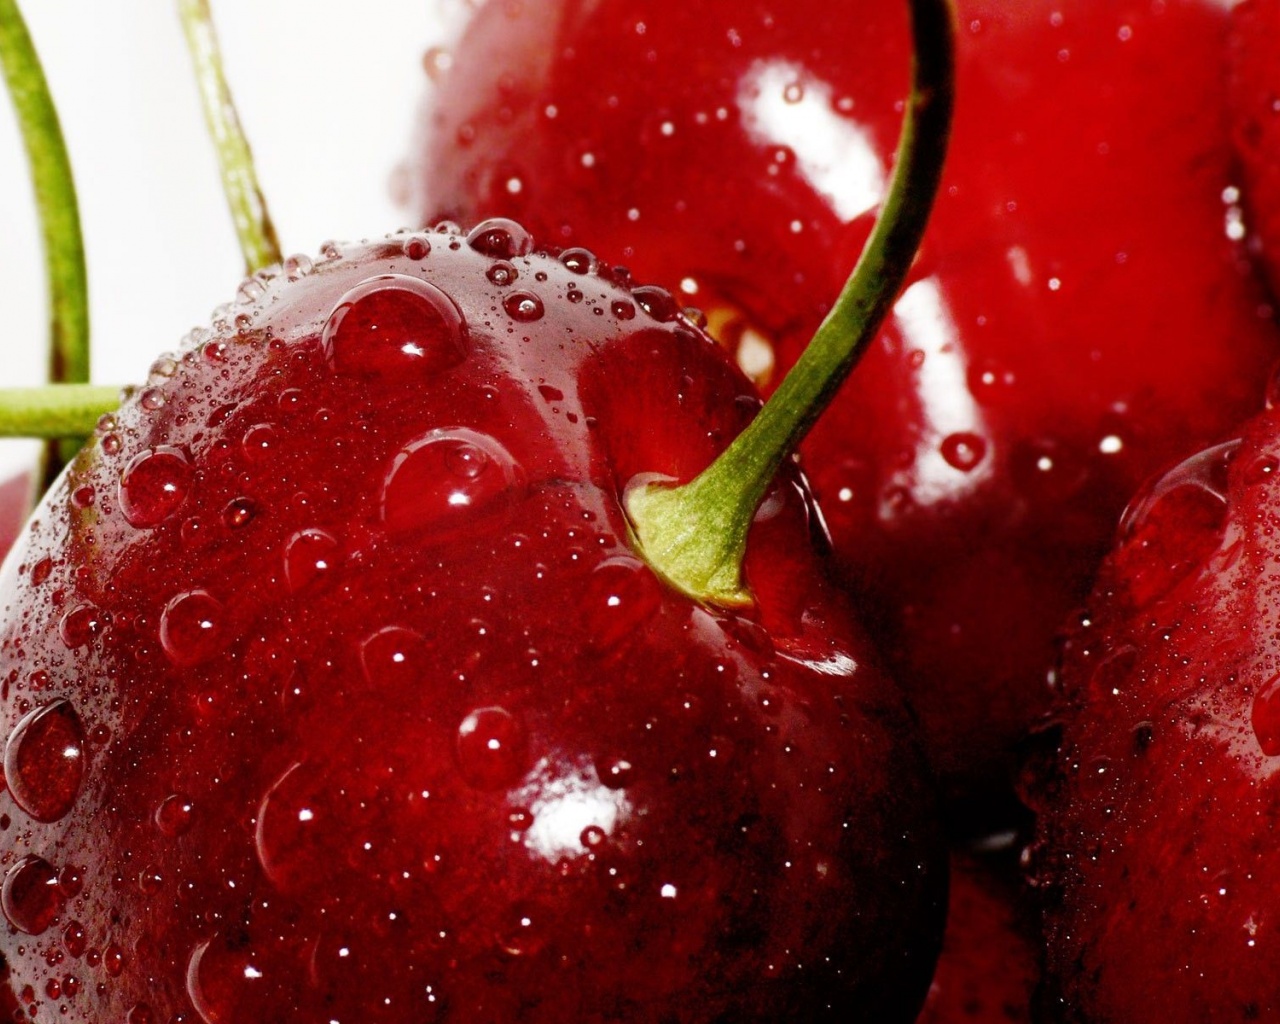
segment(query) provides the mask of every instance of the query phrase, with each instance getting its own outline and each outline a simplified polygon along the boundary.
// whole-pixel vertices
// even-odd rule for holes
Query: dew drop
[[[540,320],[543,316],[545,311],[541,298],[529,291],[517,291],[509,294],[503,299],[503,307],[507,314],[513,319],[520,322],[534,322]]]
[[[987,442],[982,436],[969,432],[959,432],[948,435],[941,443],[940,450],[945,461],[954,468],[963,472],[972,471],[981,463],[986,454]]]
[[[17,862],[8,872],[0,889],[0,909],[7,920],[15,929],[29,935],[40,935],[55,921],[61,909],[62,897],[57,885],[57,874],[51,865],[40,857],[28,855]]]
[[[464,779],[473,787],[484,790],[501,789],[517,781],[524,771],[526,738],[519,720],[502,707],[484,707],[471,712],[457,728],[456,749],[459,769]]]
[[[496,286],[505,287],[513,283],[519,276],[517,268],[508,261],[498,261],[489,267],[486,273],[487,279]]]
[[[330,315],[322,334],[325,357],[338,373],[400,381],[405,373],[436,373],[460,364],[466,357],[468,349],[463,315],[451,298],[439,288],[421,279],[400,275],[384,275],[367,280],[344,294]]]
[[[329,573],[338,562],[340,544],[333,535],[322,529],[308,528],[295,533],[286,544],[284,558],[285,579],[291,591],[297,592],[314,584]]]
[[[598,262],[594,254],[584,248],[572,248],[564,251],[559,257],[562,264],[573,273],[583,275],[597,272],[599,267]]]
[[[323,790],[310,770],[301,762],[292,765],[277,779],[261,800],[256,818],[255,843],[258,859],[271,883],[286,890],[305,884],[306,880],[325,877],[326,836],[331,834],[336,824],[320,799]]]
[[[161,615],[159,633],[162,648],[173,663],[179,666],[190,666],[206,660],[220,649],[223,641],[224,606],[206,590],[197,589],[176,595],[166,606]]]
[[[57,821],[70,811],[80,791],[85,766],[83,725],[72,704],[64,699],[58,699],[35,709],[22,718],[9,736],[4,755],[4,774],[10,793],[21,808],[35,820],[47,823]]]
[[[522,226],[511,220],[503,218],[491,218],[478,224],[467,234],[467,243],[478,252],[499,259],[508,259],[529,254],[533,249],[533,238]]]
[[[670,293],[665,289],[655,286],[640,286],[631,291],[632,296],[644,311],[653,319],[659,322],[669,322],[675,320],[679,314],[679,305]]]
[[[244,497],[239,497],[228,503],[223,512],[223,520],[226,526],[231,529],[238,529],[247,525],[256,516],[256,505],[251,499]]]
[[[92,605],[78,605],[65,613],[59,623],[59,634],[62,641],[69,649],[90,645],[97,639],[106,624],[104,613]]]
[[[193,806],[190,798],[183,794],[174,793],[165,798],[156,809],[154,816],[155,824],[163,835],[172,838],[185,833],[191,826],[193,815]]]
[[[470,521],[477,513],[511,505],[523,496],[525,478],[521,467],[499,442],[487,435],[465,428],[434,430],[397,453],[384,480],[381,507],[382,520],[393,530],[442,530]]]
[[[542,911],[528,904],[519,904],[514,906],[507,912],[505,925],[500,928],[496,937],[498,947],[507,954],[514,957],[534,955],[544,948],[547,938]]]
[[[663,588],[647,565],[638,559],[625,556],[608,558],[595,567],[587,581],[580,608],[591,646],[599,651],[617,646],[644,626],[662,607]]]
[[[419,681],[427,667],[428,647],[422,635],[405,627],[389,626],[376,632],[366,639],[361,647],[361,666],[366,680],[373,686],[407,692]]]
[[[121,476],[119,486],[119,502],[121,510],[129,524],[139,529],[155,527],[179,509],[186,500],[192,484],[193,470],[187,457],[180,449],[169,446],[158,446],[139,453],[128,463]]]
[[[402,245],[402,251],[407,258],[416,261],[420,261],[426,258],[431,252],[431,245],[429,240],[425,235],[416,234],[406,238]]]
[[[284,261],[283,268],[286,278],[291,281],[297,281],[311,273],[314,268],[313,262],[306,254],[296,254],[289,257]]]
[[[636,773],[634,766],[630,760],[620,757],[612,757],[596,764],[597,774],[601,782],[606,788],[616,790],[625,788],[633,783]]]
[[[635,307],[631,302],[624,300],[615,300],[611,305],[611,310],[613,314],[617,319],[625,321],[633,319],[636,312]]]

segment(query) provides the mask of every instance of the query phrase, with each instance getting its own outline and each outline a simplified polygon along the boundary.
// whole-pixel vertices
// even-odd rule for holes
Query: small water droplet
[[[332,534],[317,528],[309,528],[297,532],[286,543],[284,558],[285,579],[291,591],[297,592],[313,584],[332,571],[339,558],[340,544]]]
[[[533,249],[533,238],[522,226],[515,222],[504,218],[491,218],[478,224],[467,234],[467,242],[472,248],[481,253],[499,259],[508,259],[528,255]]]
[[[93,605],[78,605],[64,614],[59,623],[59,635],[65,646],[72,649],[93,644],[106,626],[106,615]]]
[[[367,280],[346,293],[335,306],[322,333],[325,356],[338,373],[380,378],[402,383],[405,372],[435,374],[464,362],[468,351],[464,318],[458,307],[444,291],[423,280],[402,275],[384,275]]]
[[[324,840],[332,836],[336,823],[322,798],[323,784],[303,762],[292,765],[275,781],[260,802],[255,833],[255,843],[258,859],[271,882],[285,890],[305,884],[308,879],[324,877],[324,864],[327,848]]]
[[[238,529],[250,523],[256,514],[256,505],[252,500],[246,497],[239,497],[228,503],[223,512],[223,521],[229,529]]]
[[[564,251],[559,258],[562,264],[572,272],[581,275],[596,273],[599,267],[598,261],[592,252],[582,248],[571,248]]]
[[[635,768],[631,761],[622,757],[611,757],[597,764],[597,774],[602,784],[607,788],[615,790],[625,788],[633,782],[636,774]]]
[[[192,800],[184,794],[171,794],[162,801],[155,811],[154,820],[157,827],[165,836],[172,838],[185,833],[191,826],[193,814]]]
[[[421,679],[428,666],[428,646],[422,635],[413,630],[396,626],[387,626],[371,635],[361,646],[361,664],[365,678],[372,686],[409,692]]]
[[[593,649],[604,650],[617,646],[630,636],[634,636],[662,607],[664,589],[651,569],[643,562],[633,557],[619,556],[604,560],[592,570],[583,593],[580,611]]]
[[[424,235],[416,234],[405,239],[402,245],[402,251],[407,258],[416,261],[420,261],[426,258],[431,252],[431,245],[429,239]]]
[[[19,860],[8,872],[0,889],[0,907],[4,916],[15,929],[29,935],[40,935],[54,922],[61,910],[62,897],[57,884],[57,873],[49,863],[40,857],[29,855]]]
[[[583,847],[588,849],[593,850],[601,846],[607,839],[607,834],[604,829],[597,825],[589,825],[583,829],[579,837],[579,841]]]
[[[632,290],[631,294],[638,304],[651,318],[659,322],[669,322],[675,320],[679,314],[679,306],[668,290],[655,286],[641,286]]]
[[[624,300],[614,300],[611,305],[611,310],[613,314],[617,319],[625,321],[633,319],[636,312],[635,307],[631,302]]]
[[[526,739],[523,728],[517,718],[501,707],[486,707],[475,710],[465,717],[457,729],[456,748],[459,769],[464,779],[476,789],[491,790],[505,788],[519,779],[524,770]]]
[[[393,530],[440,530],[470,521],[476,513],[510,505],[524,495],[524,472],[511,455],[493,437],[465,428],[434,430],[398,452],[384,480],[381,505],[382,519]]]
[[[35,820],[47,823],[57,821],[70,811],[80,791],[85,765],[84,751],[85,741],[83,726],[72,704],[64,699],[58,699],[33,710],[21,719],[10,735],[4,753],[4,774],[10,793],[21,808]]]
[[[291,281],[297,281],[311,273],[314,268],[313,262],[306,254],[296,254],[289,257],[284,261],[283,268],[286,278]]]
[[[505,261],[498,261],[489,267],[486,272],[486,276],[490,282],[499,287],[506,287],[513,283],[519,276],[517,268],[512,263]]]
[[[224,609],[222,603],[205,590],[197,589],[177,595],[167,604],[160,617],[159,635],[163,650],[174,664],[185,667],[204,661],[220,649],[223,641]]]
[[[252,462],[265,462],[275,450],[278,443],[277,431],[275,426],[270,423],[259,423],[251,426],[246,430],[241,440],[241,448],[247,459]]]
[[[547,938],[544,917],[544,911],[531,905],[522,903],[514,906],[507,912],[505,925],[500,929],[496,937],[498,947],[504,952],[513,957],[534,955],[544,948]]]
[[[969,432],[956,432],[945,437],[941,443],[940,450],[945,461],[954,468],[963,472],[973,471],[982,461],[987,451],[987,441],[980,435]]]
[[[118,491],[120,508],[129,524],[140,529],[155,527],[179,509],[187,499],[193,479],[193,470],[185,454],[177,447],[159,446],[141,452],[129,461],[121,476]]]
[[[520,322],[534,322],[540,320],[543,316],[545,311],[541,298],[529,291],[517,291],[509,294],[503,299],[503,307],[507,314],[513,319]]]

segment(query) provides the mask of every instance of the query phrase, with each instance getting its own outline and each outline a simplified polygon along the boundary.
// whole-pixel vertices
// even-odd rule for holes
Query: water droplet
[[[42,934],[56,919],[61,909],[62,897],[57,884],[57,874],[51,865],[40,857],[28,855],[17,862],[8,872],[0,889],[0,908],[8,922],[19,931],[33,936]]]
[[[633,319],[636,312],[635,307],[632,303],[625,300],[614,300],[611,305],[611,310],[613,314],[617,319],[625,321]]]
[[[268,994],[272,987],[270,965],[275,961],[259,957],[254,949],[235,939],[219,935],[195,946],[188,963],[186,978],[187,996],[204,1024],[223,1024],[254,1019],[256,1015],[245,1011],[271,998]]]
[[[290,589],[295,592],[312,585],[331,571],[338,561],[340,546],[338,540],[329,532],[316,528],[308,528],[295,533],[286,544],[284,556],[285,579]]]
[[[127,1024],[158,1024],[158,1020],[149,1004],[143,1002],[135,1004],[128,1012],[126,1020]]]
[[[597,825],[589,825],[583,829],[579,837],[580,842],[583,847],[588,849],[593,850],[601,846],[607,839],[607,834],[604,829]]]
[[[513,957],[534,955],[545,946],[547,938],[543,911],[529,904],[516,904],[507,912],[505,925],[500,929],[496,937],[498,947],[504,952]]]
[[[324,861],[328,855],[325,839],[333,837],[335,827],[342,825],[334,821],[322,799],[324,785],[304,763],[292,764],[273,784],[259,805],[255,835],[256,853],[264,871],[273,884],[286,890],[305,884],[311,879],[324,878],[326,874]]]
[[[311,273],[314,268],[313,262],[306,254],[296,254],[289,257],[284,261],[283,268],[286,278],[291,281],[297,281]]]
[[[83,926],[77,921],[72,921],[65,926],[62,932],[62,939],[63,945],[67,952],[72,958],[77,959],[83,955],[87,947],[87,935]]]
[[[669,322],[675,320],[679,314],[679,305],[667,290],[656,286],[640,286],[632,290],[632,296],[645,312],[653,319],[659,322]]]
[[[1246,484],[1254,485],[1263,483],[1276,478],[1276,472],[1280,467],[1280,459],[1270,454],[1256,456],[1243,470],[1243,478]]]
[[[982,461],[987,451],[987,442],[982,436],[969,432],[959,432],[948,435],[941,443],[940,449],[945,461],[954,468],[963,472],[973,471]]]
[[[398,452],[384,480],[381,508],[383,521],[393,530],[428,529],[439,531],[470,521],[478,512],[508,506],[523,497],[524,473],[512,456],[493,437],[465,428],[434,430]]]
[[[59,632],[62,642],[70,649],[93,644],[106,625],[106,615],[92,605],[78,605],[67,612],[59,622]]]
[[[323,332],[324,355],[339,373],[381,378],[401,383],[406,372],[436,373],[460,364],[466,357],[468,348],[463,313],[446,293],[426,281],[402,275],[384,275],[367,280],[344,294],[330,315]]]
[[[486,276],[490,282],[499,287],[506,287],[513,283],[519,276],[517,268],[508,261],[499,261],[490,266],[486,272]]]
[[[522,226],[515,222],[504,218],[492,218],[477,224],[467,236],[467,242],[472,248],[481,253],[499,259],[508,259],[529,254],[533,249],[533,238]]]
[[[1228,510],[1227,471],[1240,443],[1237,439],[1199,452],[1141,489],[1123,513],[1118,532],[1121,543],[1114,556],[1135,602],[1141,606],[1161,596],[1203,563],[1219,545]]]
[[[250,498],[241,497],[232,500],[223,510],[223,520],[228,528],[237,529],[247,525],[256,516],[256,505]]]
[[[541,298],[529,291],[517,291],[509,294],[503,299],[503,308],[512,319],[521,322],[532,322],[540,320],[543,316],[545,311]]]
[[[420,261],[426,258],[431,252],[431,245],[429,239],[425,236],[418,233],[405,239],[402,245],[402,251],[407,258],[416,261]]]
[[[21,808],[35,820],[48,823],[59,820],[71,809],[80,791],[85,766],[84,751],[85,739],[83,726],[72,704],[64,699],[58,699],[35,709],[22,718],[9,736],[4,755],[4,774],[10,793]]]
[[[218,651],[222,646],[224,613],[223,604],[206,591],[197,589],[176,595],[167,605],[161,614],[159,632],[162,648],[174,664],[185,667],[204,661]]]
[[[264,462],[274,451],[278,442],[277,431],[274,425],[269,423],[258,423],[247,428],[241,440],[241,449],[250,462]]]
[[[597,774],[602,784],[607,788],[617,790],[629,786],[634,780],[636,773],[635,767],[630,760],[620,757],[612,757],[597,764]]]
[[[193,806],[190,798],[183,794],[171,794],[162,801],[155,811],[154,820],[161,833],[170,838],[183,834],[191,827],[193,813]]]
[[[564,392],[553,386],[544,384],[538,386],[538,390],[541,396],[549,403],[554,403],[563,402],[565,397]]]
[[[476,789],[491,790],[505,788],[519,779],[524,770],[526,739],[522,726],[516,717],[501,707],[486,707],[470,712],[458,727],[456,745],[459,769],[464,779]]]
[[[595,567],[587,581],[581,605],[581,612],[591,646],[599,651],[617,646],[629,636],[634,636],[662,607],[663,588],[651,569],[643,562],[633,557],[620,556],[607,559]]]
[[[373,686],[409,692],[421,679],[428,666],[428,646],[421,634],[403,627],[388,626],[374,633],[361,645],[361,664],[365,678]]]
[[[597,260],[593,253],[583,248],[572,248],[564,251],[559,257],[562,264],[575,274],[584,275],[597,272],[599,265]]]
[[[186,500],[192,484],[193,470],[186,456],[180,449],[169,446],[160,446],[142,451],[130,461],[121,475],[119,486],[119,505],[126,519],[135,528],[150,528],[158,525],[180,508]]]

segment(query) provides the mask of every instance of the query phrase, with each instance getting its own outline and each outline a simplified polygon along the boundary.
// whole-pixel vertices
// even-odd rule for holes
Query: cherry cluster
[[[695,486],[733,453],[815,336],[892,198],[914,44],[906,7],[881,0],[675,3],[670,0],[490,0],[449,51],[427,54],[430,82],[404,179],[417,229],[270,262],[105,415],[35,510],[0,569],[0,712],[6,732],[0,812],[0,1021],[354,1024],[729,1024],[838,1021],[1109,1024],[1280,1020],[1280,853],[1280,460],[1280,328],[1280,0],[953,0],[955,116],[933,216],[890,314],[821,420],[747,505],[731,592],[698,590],[654,557],[644,495]],[[694,522],[671,527],[680,553],[733,524],[703,485]],[[0,489],[16,526],[26,487]]]

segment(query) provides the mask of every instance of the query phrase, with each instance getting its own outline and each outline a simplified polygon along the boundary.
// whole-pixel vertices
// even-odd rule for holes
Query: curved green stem
[[[96,386],[85,384],[56,384],[29,388],[0,388],[0,437],[56,439],[84,437],[92,434],[100,416],[119,407],[122,389],[112,386]]]
[[[68,154],[57,114],[39,58],[15,0],[0,0],[0,61],[26,149],[42,231],[50,304],[50,378],[79,384],[89,380],[89,320],[86,269],[78,205]]]
[[[215,146],[224,190],[236,229],[247,272],[252,273],[282,260],[279,242],[257,179],[250,148],[240,123],[224,73],[221,55],[207,0],[179,0],[179,13],[195,68],[207,126]]]
[[[876,335],[904,283],[924,231],[940,181],[951,124],[954,72],[954,34],[949,0],[910,0],[914,51],[911,88],[892,180],[879,219],[849,280],[807,349],[753,422],[699,477],[680,487],[652,484],[631,488],[624,500],[638,546],[652,567],[682,591],[699,600],[727,606],[751,604],[741,573],[750,524],[779,467],[800,443]]]

